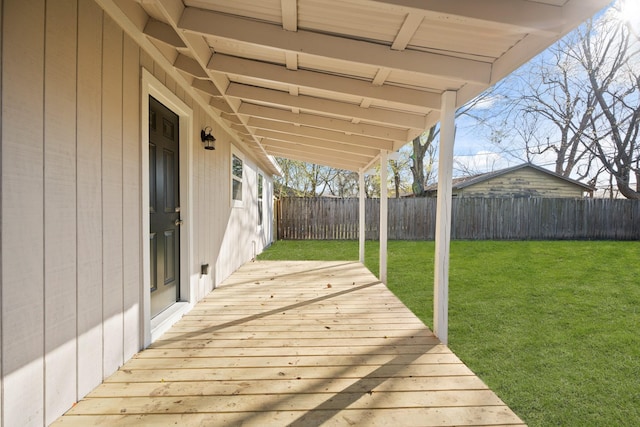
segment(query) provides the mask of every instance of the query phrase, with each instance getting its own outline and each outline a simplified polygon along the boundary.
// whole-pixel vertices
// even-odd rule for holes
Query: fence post
[[[279,221],[280,215],[280,207],[281,199],[275,198],[274,196],[273,205],[274,219],[273,217],[274,242],[280,239],[280,219]]]

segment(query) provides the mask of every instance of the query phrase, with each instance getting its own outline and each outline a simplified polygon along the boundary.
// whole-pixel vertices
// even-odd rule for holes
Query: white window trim
[[[232,208],[240,208],[244,207],[244,200],[246,191],[246,161],[244,155],[232,145],[231,148],[229,168],[230,186],[230,203]],[[242,161],[242,179],[241,181],[242,185],[241,200],[237,200],[233,198],[233,182],[238,179],[233,173],[233,160],[234,156]]]
[[[259,232],[263,228],[265,220],[265,204],[264,202],[266,190],[265,186],[266,182],[265,175],[259,168],[256,175],[256,192],[257,198],[256,202],[257,210],[257,228]],[[262,180],[262,192],[259,194],[260,184],[259,186],[261,176]],[[262,218],[260,218],[260,212],[262,212]],[[259,205],[262,204],[262,206]]]

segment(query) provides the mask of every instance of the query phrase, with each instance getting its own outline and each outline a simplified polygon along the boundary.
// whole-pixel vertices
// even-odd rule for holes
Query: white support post
[[[379,249],[379,277],[380,281],[386,284],[387,282],[387,244],[388,222],[388,206],[387,183],[387,173],[388,153],[386,150],[382,150],[380,156],[380,223],[379,238],[380,242]]]
[[[365,225],[365,190],[364,169],[359,171],[359,261],[364,264],[365,260],[365,232],[366,234]]]
[[[448,344],[448,292],[449,258],[451,230],[452,183],[453,154],[455,126],[456,91],[446,91],[442,94],[440,125],[440,139],[438,173],[437,205],[436,218],[435,243],[434,294],[434,332],[443,344]]]

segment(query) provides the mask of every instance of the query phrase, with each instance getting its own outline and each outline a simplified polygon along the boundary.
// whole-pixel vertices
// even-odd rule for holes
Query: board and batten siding
[[[189,292],[193,304],[244,263],[272,241],[272,179],[265,173],[265,226],[257,227],[257,175],[260,169],[247,150],[239,147],[245,158],[244,207],[232,209],[230,201],[231,138],[176,79],[175,70],[164,69],[91,0],[0,0],[1,84],[1,210],[2,232],[1,239],[0,346],[0,426],[39,426],[51,423],[143,347],[142,290],[142,196],[141,109],[148,100],[141,99],[141,72],[144,68],[193,110],[192,169],[186,172],[191,183],[192,233],[189,273],[197,287]],[[203,151],[198,132],[209,125],[217,139],[215,151]],[[200,264],[210,264],[211,275],[200,277]]]
[[[469,186],[458,190],[454,190],[454,194],[459,197],[549,197],[560,198],[564,197],[575,198],[582,198],[585,192],[584,188],[570,182],[536,170],[532,168],[522,168]]]

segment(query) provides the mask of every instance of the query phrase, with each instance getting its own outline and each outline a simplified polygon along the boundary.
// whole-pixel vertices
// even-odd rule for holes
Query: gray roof
[[[588,191],[595,191],[594,187],[566,177],[531,163],[524,163],[519,165],[491,172],[471,176],[456,178],[452,180],[452,188],[455,190],[463,189],[481,182],[487,181],[496,177],[504,175],[525,168],[530,168],[581,187]],[[426,191],[437,191],[437,183],[427,186]]]

